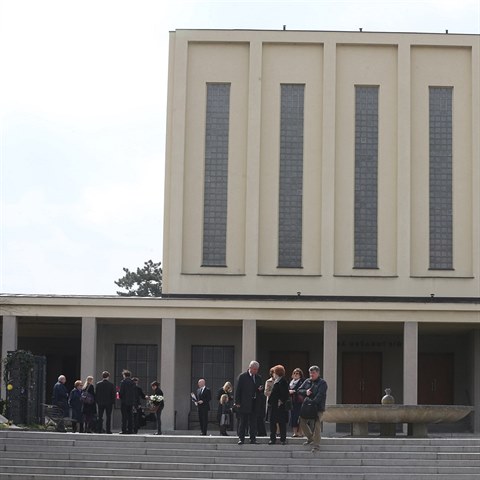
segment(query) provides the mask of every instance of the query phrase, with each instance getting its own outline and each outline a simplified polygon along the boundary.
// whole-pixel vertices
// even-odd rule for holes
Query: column
[[[480,330],[476,329],[473,333],[473,354],[472,352],[473,360],[473,380],[472,378],[473,386],[473,403],[475,410],[473,417],[473,429],[476,434],[480,433]]]
[[[251,360],[257,360],[256,355],[257,355],[256,344],[256,320],[243,320],[242,331],[242,364],[240,370],[245,372]]]
[[[6,389],[3,380],[3,361],[7,356],[7,351],[13,351],[17,349],[18,327],[17,316],[3,316],[2,340],[1,365],[1,379],[0,383],[2,384],[1,394],[1,398],[4,399],[6,398]]]
[[[95,377],[98,372],[96,372],[96,358],[97,336],[97,322],[95,317],[82,317],[81,344],[81,378],[83,382],[86,377],[90,375]]]
[[[161,343],[161,364],[160,371],[162,391],[164,392],[165,406],[162,415],[162,429],[163,433],[173,432],[175,428],[175,379],[176,371],[175,367],[176,325],[176,320],[173,318],[162,318]]]
[[[327,396],[327,404],[335,405],[337,402],[337,321],[324,321],[324,328],[323,351],[323,377],[326,381],[328,385]],[[336,423],[323,423],[323,432],[326,434],[334,434],[336,431]]]
[[[404,379],[403,383],[404,387],[403,398],[403,404],[408,405],[417,405],[418,371],[418,322],[404,322],[404,334],[403,371]]]

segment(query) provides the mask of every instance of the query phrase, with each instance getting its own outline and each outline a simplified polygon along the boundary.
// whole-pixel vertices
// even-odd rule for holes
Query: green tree
[[[123,268],[125,275],[114,282],[119,287],[127,291],[117,291],[117,295],[124,296],[157,297],[161,296],[162,288],[162,273],[161,262],[155,263],[151,260],[147,260],[144,264],[143,268],[137,268],[136,273],[135,271],[131,271],[127,268]]]

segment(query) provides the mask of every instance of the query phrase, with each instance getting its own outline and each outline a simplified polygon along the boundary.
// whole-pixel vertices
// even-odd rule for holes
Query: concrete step
[[[321,454],[322,460],[350,460],[359,459],[367,461],[373,459],[393,461],[410,461],[425,460],[438,461],[480,461],[480,452],[474,453],[430,453],[402,452],[326,452],[322,450]],[[167,455],[154,455],[115,453],[108,455],[108,459],[112,461],[136,462],[140,461],[147,462],[158,461],[166,457],[172,462],[183,462],[194,463],[198,462],[211,463],[244,463],[246,459],[251,458],[251,454],[240,456],[234,453],[220,451],[214,452],[209,451],[199,455],[197,451],[179,450],[166,451],[162,449],[161,453],[171,452]],[[26,451],[20,445],[13,447],[8,447],[2,454],[2,458],[54,459],[58,459],[58,452],[44,451]],[[311,457],[310,452],[289,452],[292,454],[274,459],[276,464],[292,464],[292,458],[302,458],[302,464],[314,464],[320,461]],[[62,455],[62,459],[79,461],[88,460],[103,460],[106,456],[102,448],[102,453],[79,453],[75,451]],[[272,457],[261,454],[254,457],[257,463],[269,463]]]
[[[480,438],[466,438],[429,439],[331,438],[322,439],[321,450],[313,455],[303,444],[303,439],[292,439],[287,446],[275,445],[270,447],[265,439],[259,439],[263,444],[237,446],[235,437],[216,437],[125,435],[56,434],[40,432],[8,432],[0,432],[0,478],[47,480],[64,479],[112,480],[127,479],[189,479],[200,478],[239,480],[291,480],[293,474],[296,480],[337,479],[388,480],[456,479],[467,480],[480,478]]]

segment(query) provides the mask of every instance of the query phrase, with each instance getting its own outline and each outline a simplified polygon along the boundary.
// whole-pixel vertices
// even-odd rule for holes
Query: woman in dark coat
[[[94,380],[92,376],[88,376],[84,384],[81,395],[83,419],[85,424],[85,433],[91,433],[94,429],[94,417],[96,413],[95,392],[93,381]]]
[[[286,427],[288,420],[288,411],[286,408],[286,403],[290,400],[289,385],[285,377],[285,369],[282,365],[273,366],[273,375],[274,381],[271,393],[268,399],[268,403],[270,408],[270,438],[269,445],[272,445],[276,443],[276,438],[277,424],[280,431],[280,441],[282,445],[286,445]]]
[[[229,416],[229,422],[228,426],[233,426],[233,414],[232,409],[234,402],[233,391],[233,387],[230,382],[226,382],[223,387],[218,390],[216,398],[218,402],[217,415],[217,421],[220,426],[222,410],[220,403],[221,398],[224,394],[228,396],[228,400],[227,405],[225,408]],[[225,429],[220,429],[221,435],[227,435],[225,427]],[[225,432],[222,434],[222,430]]]
[[[289,392],[291,397],[292,403],[292,408],[290,418],[290,425],[293,431],[293,437],[297,437],[301,436],[299,425],[299,418],[301,406],[303,402],[303,397],[297,393],[298,390],[304,381],[304,377],[303,372],[300,368],[295,368],[292,373],[292,378],[289,385]]]
[[[164,401],[162,400],[159,405],[156,405],[157,408],[155,412],[157,431],[153,433],[155,434],[153,435],[162,435],[161,418],[161,414],[164,407]],[[163,392],[160,387],[160,383],[157,381],[153,381],[151,384],[152,391],[153,391],[152,395],[159,396],[163,397],[164,396]]]
[[[70,393],[68,403],[72,410],[72,430],[75,434],[77,430],[77,422],[79,425],[79,432],[83,434],[83,419],[82,408],[81,395],[83,384],[80,379],[74,383],[74,387]]]

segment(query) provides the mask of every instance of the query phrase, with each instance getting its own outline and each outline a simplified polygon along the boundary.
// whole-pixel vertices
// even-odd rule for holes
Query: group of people
[[[256,361],[251,361],[247,371],[239,375],[234,391],[232,384],[228,381],[217,393],[216,398],[218,402],[217,419],[221,435],[228,435],[227,431],[233,424],[233,414],[237,416],[238,445],[244,445],[247,434],[251,444],[257,444],[257,435],[262,436],[266,435],[265,420],[270,422],[270,445],[276,444],[278,435],[281,444],[286,445],[287,425],[289,421],[293,431],[293,437],[305,435],[306,439],[305,445],[311,446],[312,452],[318,450],[320,445],[321,419],[325,410],[327,383],[320,376],[320,369],[316,365],[309,367],[309,378],[305,379],[300,368],[294,368],[290,381],[287,380],[284,366],[276,365],[270,369],[270,378],[264,383],[258,372],[260,364]],[[117,397],[116,387],[109,380],[110,374],[106,370],[102,375],[102,379],[95,386],[93,376],[88,376],[84,382],[77,380],[69,393],[65,385],[66,379],[64,375],[60,376],[53,390],[53,403],[63,411],[64,417],[68,417],[70,407],[72,411],[72,428],[75,433],[78,425],[80,432],[103,432],[103,414],[106,416],[105,432],[111,434],[111,414]],[[162,435],[161,416],[164,405],[163,394],[158,381],[151,382],[152,396],[146,396],[138,385],[138,379],[131,376],[131,371],[123,370],[118,396],[121,404],[122,426],[120,434],[136,434],[140,426],[141,412],[141,399],[147,399],[155,415],[157,429],[155,434]],[[203,378],[198,381],[198,390],[190,395],[198,410],[201,435],[207,435],[208,419],[212,397],[211,390],[206,386],[206,382]],[[58,430],[65,430],[64,425],[59,421]],[[303,408],[308,403],[309,413]]]
[[[239,438],[238,445],[244,445],[247,434],[251,444],[257,444],[257,435],[261,436],[265,435],[265,418],[270,422],[270,445],[276,444],[278,434],[281,445],[286,445],[287,425],[289,421],[293,431],[293,437],[301,437],[303,432],[306,438],[304,445],[310,446],[313,452],[319,449],[321,432],[321,418],[325,410],[327,383],[320,376],[320,369],[316,365],[309,367],[309,378],[305,379],[301,368],[294,368],[290,382],[287,380],[284,366],[276,365],[270,369],[270,378],[264,383],[258,372],[260,364],[256,361],[251,361],[247,371],[238,376],[234,395],[232,384],[228,381],[217,393],[218,408],[217,419],[221,435],[227,435],[227,428],[233,424],[233,413],[237,414],[238,423],[237,432]],[[197,392],[190,394],[198,409],[201,434],[207,435],[208,414],[212,397],[210,389],[206,385],[205,379],[199,379]],[[302,405],[309,403],[309,413],[303,412]]]
[[[117,397],[117,392],[114,384],[109,379],[111,374],[105,370],[102,374],[102,380],[94,384],[93,376],[87,376],[85,383],[80,380],[75,381],[73,388],[69,393],[65,385],[66,379],[65,375],[60,375],[53,389],[52,403],[59,408],[64,417],[69,417],[71,411],[72,431],[76,431],[90,433],[94,432],[112,434],[111,421],[113,408]],[[161,413],[164,407],[163,394],[158,381],[151,382],[152,396],[145,395],[138,383],[138,378],[131,376],[130,370],[123,370],[118,396],[121,406],[122,425],[120,433],[125,434],[137,433],[140,427],[143,413],[140,400],[155,400],[151,405],[151,409],[155,414],[157,428],[155,434],[161,435]],[[58,431],[65,431],[64,422],[61,417],[56,427]],[[105,430],[102,422],[105,414]]]

